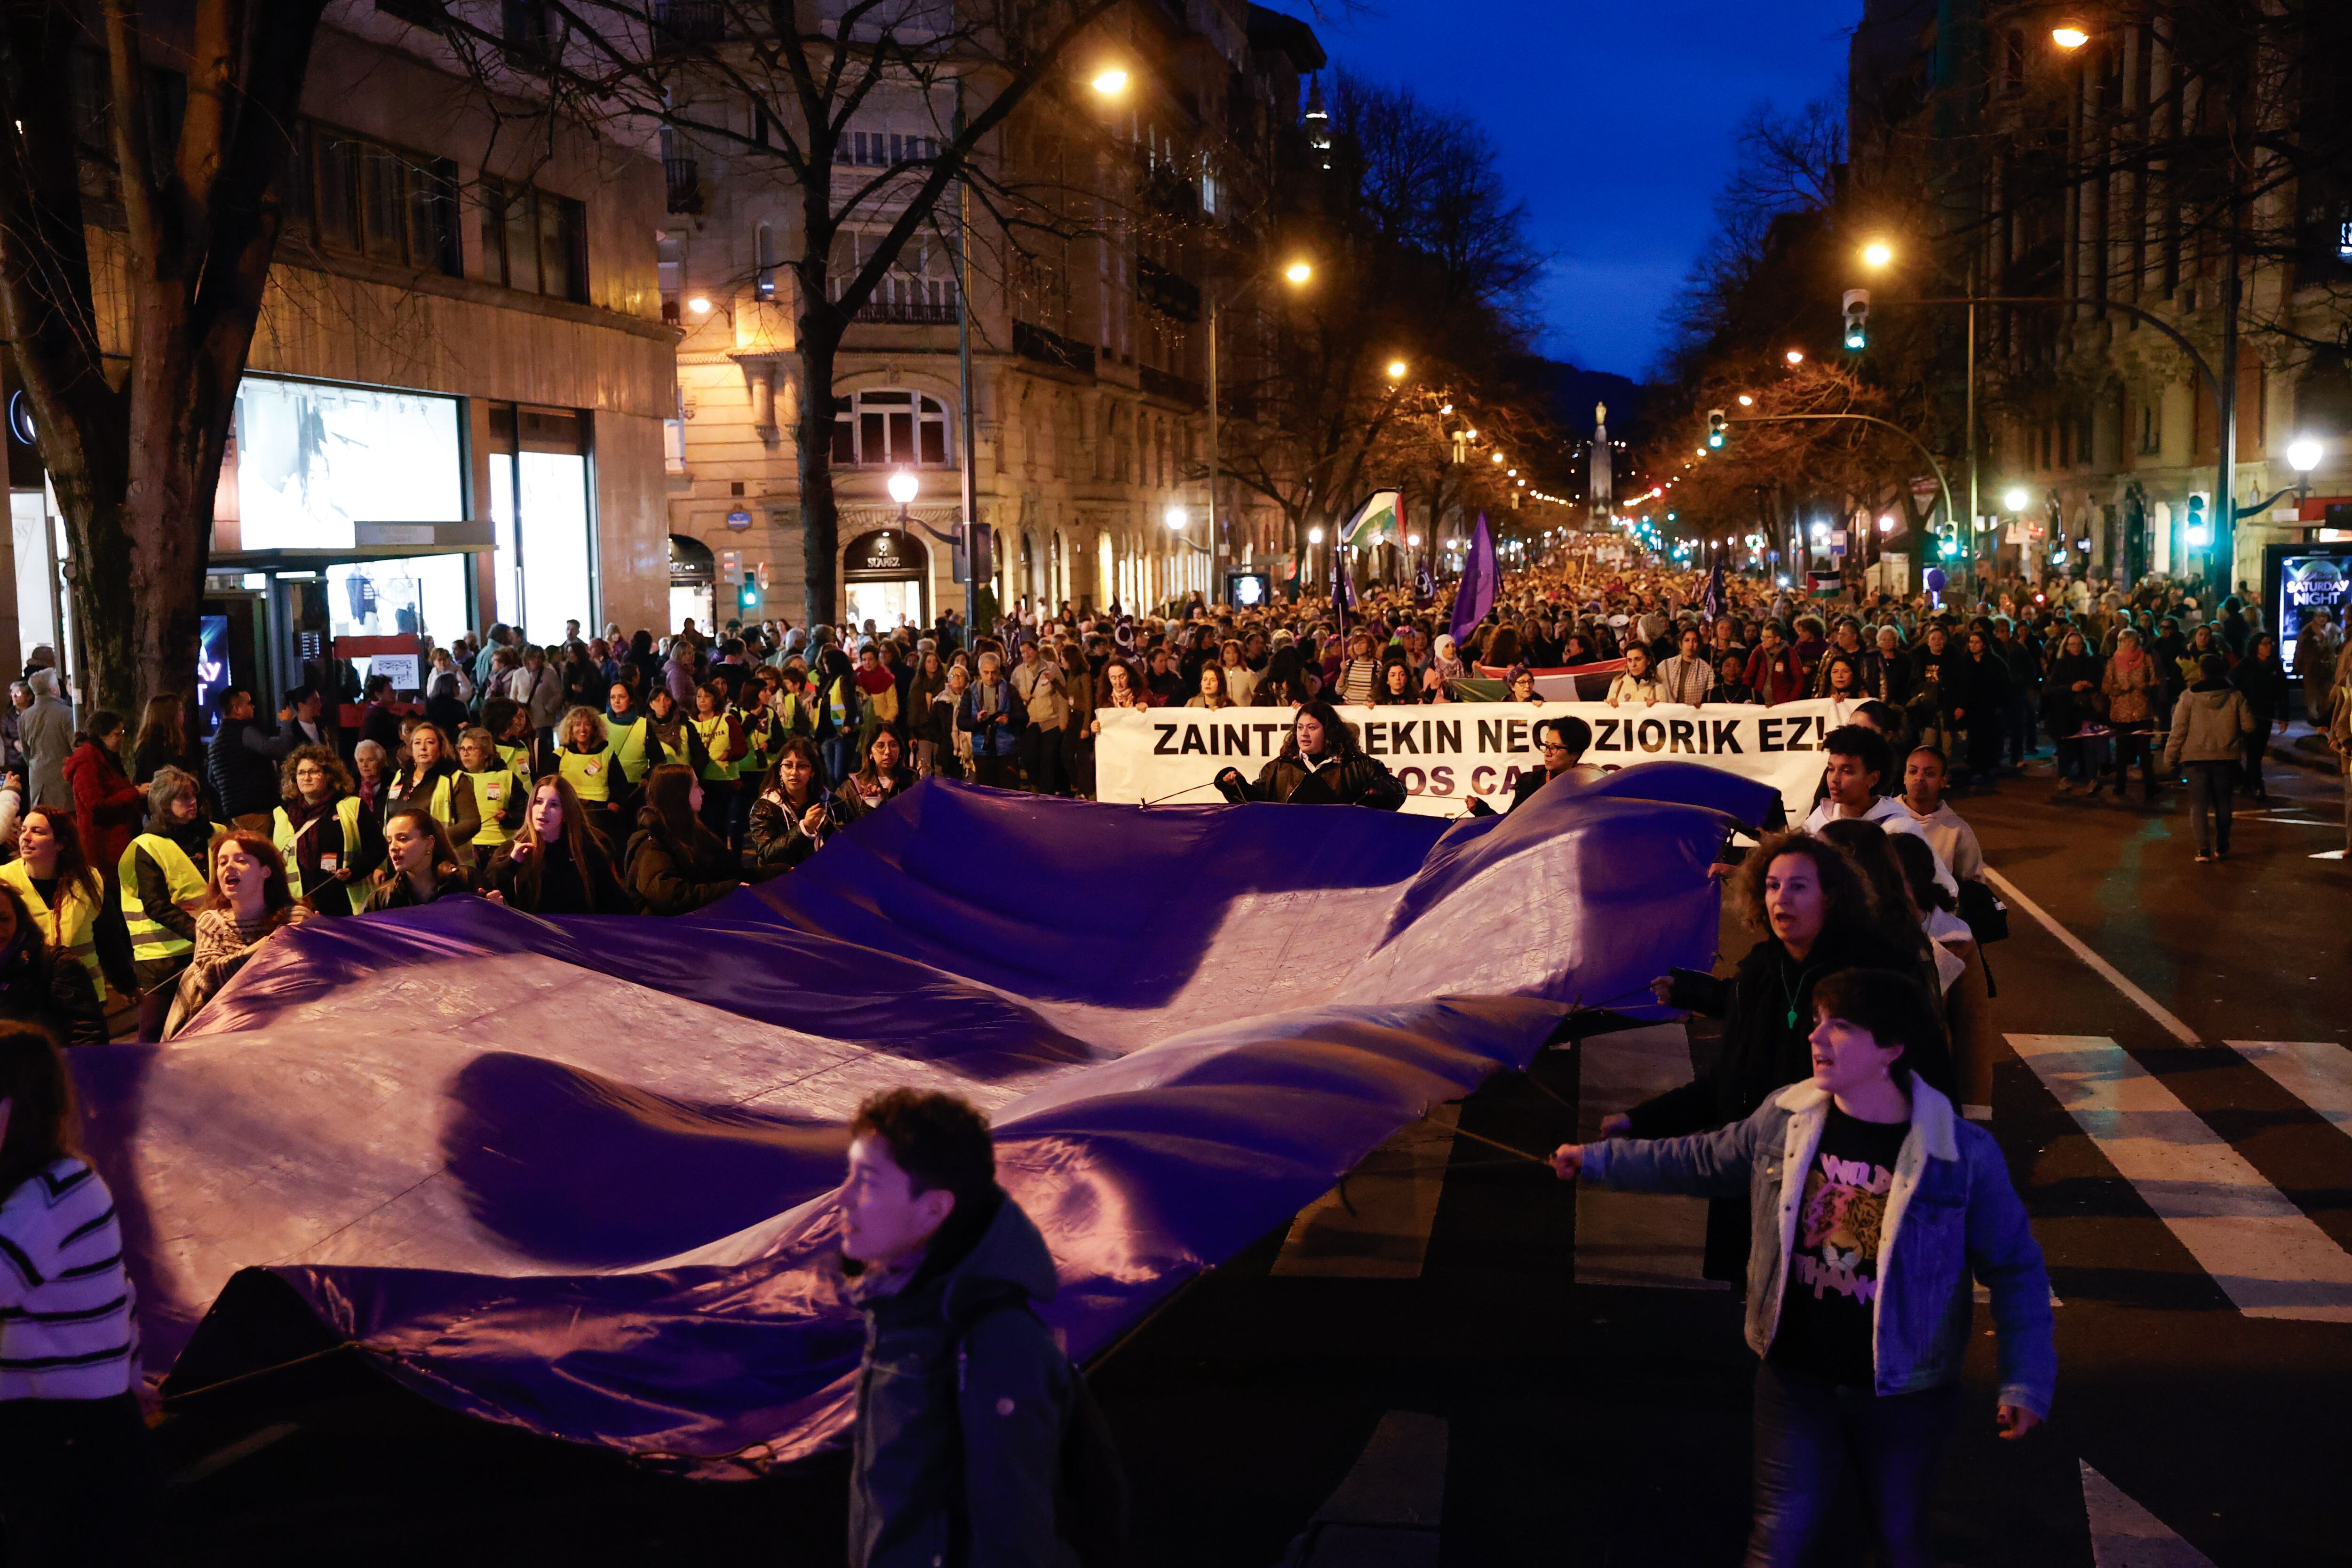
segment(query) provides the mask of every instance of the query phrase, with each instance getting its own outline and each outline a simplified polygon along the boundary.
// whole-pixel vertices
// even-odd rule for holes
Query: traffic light
[[[1961,548],[1957,522],[1950,520],[1946,520],[1936,524],[1939,542],[1937,547],[1938,554],[1947,559],[1956,558],[1959,553]]]
[[[1725,447],[1727,439],[1727,416],[1725,411],[1719,407],[1708,410],[1706,445],[1709,449],[1719,450]]]
[[[2187,502],[2186,523],[2186,538],[2188,544],[2193,547],[2204,547],[2211,542],[2210,519],[2209,512],[2210,496],[2205,492],[2199,491],[2189,493]]]
[[[1843,299],[1843,344],[1848,351],[1861,351],[1867,346],[1867,322],[1869,305],[1868,289],[1856,289],[1844,291]]]

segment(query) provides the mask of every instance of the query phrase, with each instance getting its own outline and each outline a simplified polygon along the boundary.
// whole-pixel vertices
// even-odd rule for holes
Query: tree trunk
[[[797,466],[803,548],[804,613],[808,626],[831,625],[839,612],[837,576],[839,515],[832,471],[832,451],[835,410],[832,389],[840,333],[838,328],[812,319],[814,312],[803,313],[796,346],[802,381],[799,403]]]

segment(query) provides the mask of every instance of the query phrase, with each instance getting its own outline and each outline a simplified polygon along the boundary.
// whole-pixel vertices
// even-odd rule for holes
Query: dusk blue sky
[[[1468,110],[1497,141],[1505,175],[1530,211],[1532,237],[1553,259],[1542,293],[1546,353],[1589,368],[1645,377],[1663,342],[1660,314],[1713,228],[1713,204],[1729,165],[1734,129],[1753,103],[1769,100],[1784,110],[1843,90],[1848,36],[1862,0],[1378,0],[1378,10],[1327,13],[1314,24],[1334,64],[1381,80],[1409,84],[1427,100]]]

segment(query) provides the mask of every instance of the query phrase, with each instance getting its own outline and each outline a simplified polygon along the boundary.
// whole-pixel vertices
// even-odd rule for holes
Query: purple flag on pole
[[[1497,576],[1494,546],[1486,516],[1483,512],[1478,517],[1454,601],[1451,633],[1458,647],[1465,644],[1469,636],[1490,611],[1496,596]]]
[[[1702,602],[1705,619],[1710,624],[1723,616],[1726,606],[1724,571],[1722,563],[1718,560],[1715,563],[1706,583]]]

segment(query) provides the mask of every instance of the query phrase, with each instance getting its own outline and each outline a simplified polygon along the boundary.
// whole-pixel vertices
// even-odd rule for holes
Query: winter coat
[[[2244,737],[2259,732],[2263,726],[2241,692],[2221,683],[2201,683],[2183,693],[2175,709],[2162,763],[2168,773],[2186,763],[2235,763],[2242,755]]]
[[[927,1261],[895,1289],[886,1281],[852,1284],[866,1320],[866,1354],[857,1382],[849,1523],[850,1562],[857,1568],[991,1568],[1012,1564],[1074,1568],[1078,1560],[1055,1531],[1055,1497],[1064,1431],[1076,1391],[1068,1362],[1033,1308],[1056,1293],[1056,1267],[1039,1231],[1019,1206],[1000,1193],[981,1233],[961,1258]],[[931,1245],[938,1251],[957,1220],[953,1214]]]
[[[17,738],[26,759],[27,786],[32,795],[26,804],[70,807],[75,804],[62,769],[73,746],[76,728],[72,707],[56,697],[41,696],[17,716]]]
[[[1404,787],[1380,761],[1360,752],[1327,762],[1322,767],[1312,769],[1297,755],[1278,755],[1265,764],[1255,784],[1235,781],[1226,792],[1229,798],[1307,805],[1357,805],[1382,810],[1400,810],[1407,795]]]
[[[571,843],[540,847],[520,863],[513,859],[514,844],[501,845],[482,875],[487,885],[499,893],[509,907],[534,915],[635,914],[636,903],[620,881],[604,847],[593,843],[586,846],[586,876],[583,879]],[[528,874],[536,861],[536,875]]]
[[[2285,711],[2287,705],[2287,680],[2283,669],[2275,659],[2259,661],[2250,658],[2241,661],[2231,674],[2231,682],[2244,697],[2251,711],[2265,725],[2274,721]]]
[[[624,863],[628,887],[646,914],[675,915],[688,913],[716,902],[742,885],[740,866],[722,842],[706,836],[688,847],[678,846],[661,819],[648,809],[639,813],[639,827],[630,839]]]
[[[2079,656],[2055,658],[2051,663],[2042,699],[2042,712],[2053,736],[2062,739],[2069,738],[2085,722],[2096,721],[2101,712],[2103,679],[2105,661],[2098,656],[2087,652]],[[2072,689],[2076,681],[2088,681],[2088,689],[2077,692]]]
[[[803,829],[803,818],[808,806],[794,808],[762,793],[751,807],[745,842],[756,864],[767,872],[794,868],[813,856],[833,831],[830,822],[821,829],[822,837],[813,837]]]
[[[227,819],[252,815],[267,816],[279,802],[277,763],[294,748],[291,728],[273,738],[259,721],[225,720],[206,750],[206,772],[221,811]]]
[[[2102,679],[2102,690],[2107,699],[2109,721],[2117,724],[2145,724],[2153,715],[2152,702],[2158,684],[2158,668],[2154,658],[2146,657],[2137,666],[2127,668],[2117,659],[2109,658]]]
[[[66,761],[64,773],[71,790],[76,824],[83,850],[92,868],[115,868],[142,824],[144,814],[144,797],[123,773],[114,753],[93,740],[78,746]]]
[[[1959,1379],[1971,1337],[1973,1279],[1985,1282],[1997,1331],[1998,1402],[2048,1415],[2057,1371],[2047,1270],[1997,1141],[1987,1131],[1957,1117],[1948,1098],[1914,1078],[1911,1124],[1899,1150],[1877,1242],[1877,1291],[1873,1312],[1874,1386],[1885,1397],[1940,1387]],[[1782,1089],[1742,1121],[1710,1132],[1654,1142],[1611,1141],[1587,1146],[1582,1176],[1598,1184],[1640,1191],[1684,1193],[1745,1204],[1753,1237],[1747,1259],[1746,1340],[1759,1357],[1770,1351],[1787,1289],[1790,1254],[1832,1098],[1808,1080]]]

